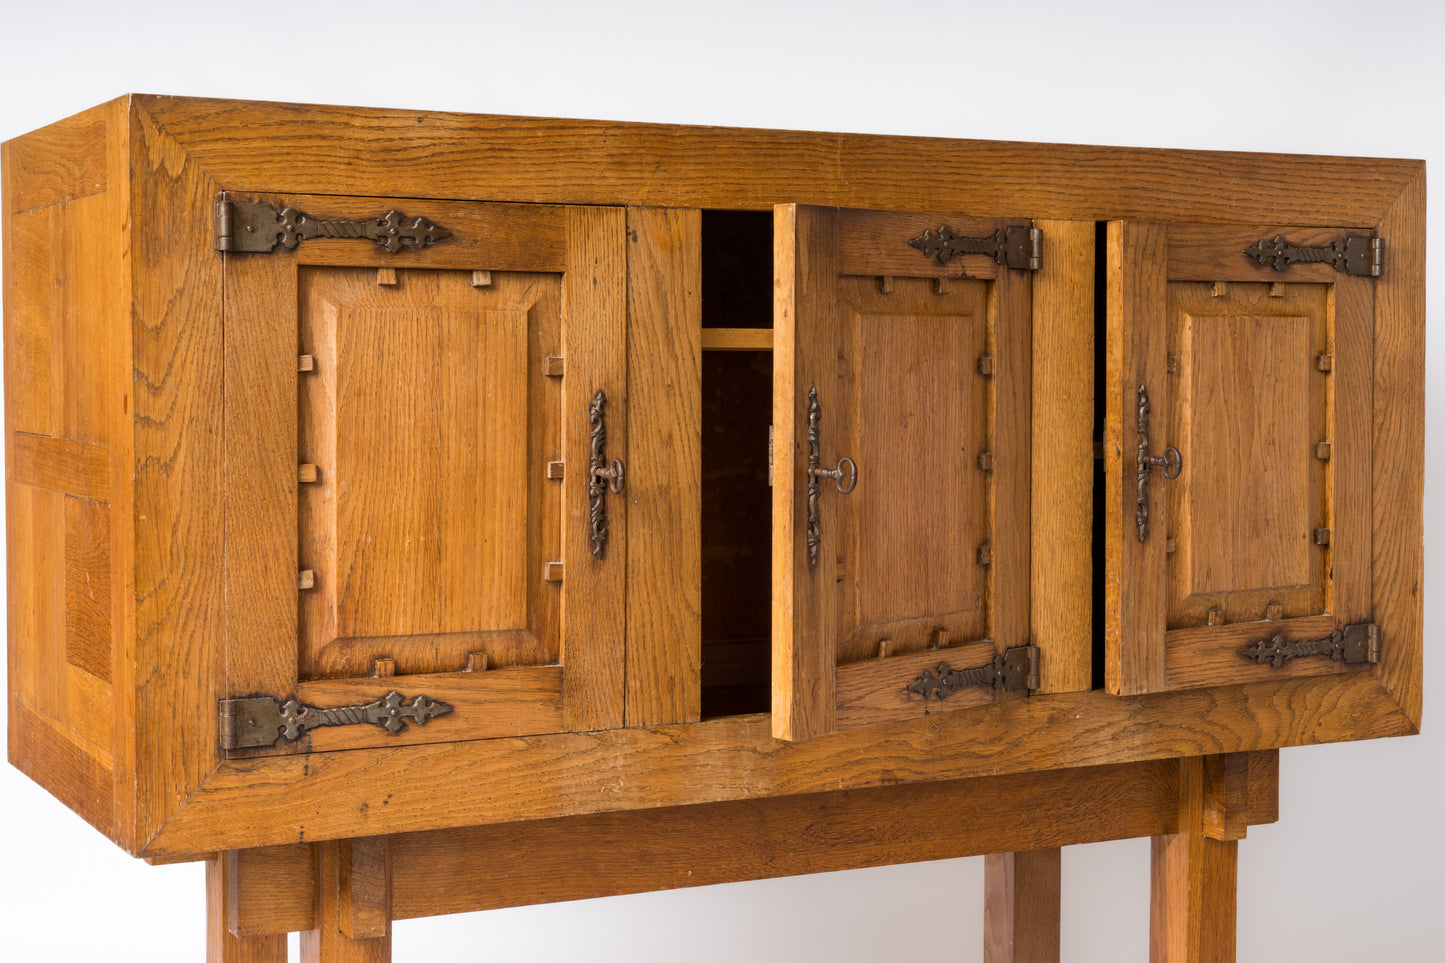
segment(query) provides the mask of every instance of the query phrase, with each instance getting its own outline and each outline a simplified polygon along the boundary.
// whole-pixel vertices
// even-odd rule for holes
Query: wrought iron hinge
[[[370,239],[389,252],[396,253],[408,248],[421,248],[452,235],[451,231],[424,218],[409,216],[398,210],[391,210],[376,217],[358,220],[321,220],[295,208],[278,209],[269,203],[231,199],[224,191],[218,196],[214,210],[215,248],[221,252],[268,253],[280,245],[293,250],[302,240],[321,237]]]
[[[1324,246],[1302,246],[1289,243],[1279,234],[1271,240],[1262,239],[1241,252],[1254,259],[1260,266],[1283,272],[1294,263],[1328,263],[1338,272],[1351,276],[1379,277],[1383,272],[1384,250],[1383,239],[1361,235],[1348,235]]]
[[[365,705],[325,708],[304,705],[293,699],[285,702],[269,697],[253,697],[220,701],[220,737],[223,750],[269,746],[281,739],[295,741],[303,732],[317,727],[362,724],[378,725],[394,735],[406,729],[406,719],[420,726],[433,718],[453,712],[453,707],[420,694],[409,700],[394,690],[381,699]]]
[[[933,258],[940,264],[947,264],[953,257],[969,254],[979,254],[991,257],[999,264],[1018,270],[1037,270],[1041,268],[1042,248],[1042,233],[1040,228],[1012,226],[996,231],[993,235],[981,237],[968,237],[955,234],[949,226],[943,225],[936,232],[925,230],[921,235],[907,242],[926,256]]]
[[[1286,641],[1280,633],[1268,639],[1257,640],[1239,653],[1246,659],[1277,669],[1292,659],[1309,656],[1328,656],[1334,661],[1349,664],[1378,664],[1380,657],[1380,634],[1378,625],[1371,623],[1357,623],[1336,630],[1326,637],[1314,640]]]
[[[986,686],[995,690],[1032,692],[1039,687],[1041,653],[1037,646],[1030,645],[1009,648],[985,665],[967,669],[953,669],[941,661],[935,670],[927,671],[907,687],[906,691],[917,693],[926,699],[932,696],[940,701],[956,690],[971,686]]]

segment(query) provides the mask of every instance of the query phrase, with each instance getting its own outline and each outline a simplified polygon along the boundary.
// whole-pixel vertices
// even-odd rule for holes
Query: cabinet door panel
[[[227,413],[270,411],[275,425],[294,424],[294,436],[266,444],[266,458],[235,459],[227,478],[232,518],[287,549],[283,558],[228,551],[227,582],[238,602],[259,585],[273,598],[295,598],[295,622],[278,614],[262,632],[232,632],[228,644],[229,692],[264,694],[322,708],[373,703],[392,690],[445,702],[453,711],[391,734],[375,725],[324,727],[273,751],[440,741],[621,724],[625,504],[616,496],[607,499],[608,541],[595,555],[588,467],[594,438],[589,408],[598,390],[607,393],[605,446],[609,459],[626,455],[624,218],[620,210],[521,207],[502,205],[305,197],[276,202],[340,219],[385,202],[450,228],[456,238],[390,255],[369,241],[310,239],[293,251],[227,255],[227,332],[252,349],[228,354]],[[260,358],[290,367],[292,390],[248,376]],[[260,503],[250,491],[289,490],[289,509],[280,498]],[[227,422],[243,428],[260,420],[254,414]],[[235,607],[237,626],[258,621]]]
[[[1108,506],[1106,549],[1111,582],[1118,587],[1107,612],[1107,677],[1111,691],[1134,693],[1352,670],[1326,657],[1292,658],[1277,665],[1246,659],[1245,649],[1323,639],[1353,623],[1367,622],[1369,433],[1359,416],[1370,409],[1370,283],[1313,263],[1275,273],[1243,254],[1252,241],[1285,233],[1302,244],[1338,237],[1346,231],[1110,224],[1110,404],[1107,412]],[[1167,476],[1170,448],[1179,451],[1177,478]]]
[[[946,222],[956,235],[989,236],[1007,225],[993,220],[785,206],[776,210],[778,299],[775,317],[774,648],[774,730],[782,738],[801,739],[853,726],[990,702],[997,696],[987,685],[955,690],[942,705],[907,686],[943,662],[953,669],[979,668],[1007,647],[1027,644],[1029,568],[1028,507],[1029,276],[977,255],[958,257],[947,269],[907,243]],[[810,474],[815,449],[817,470],[844,473],[843,479]],[[856,465],[856,487],[844,494],[853,472],[844,457]]]

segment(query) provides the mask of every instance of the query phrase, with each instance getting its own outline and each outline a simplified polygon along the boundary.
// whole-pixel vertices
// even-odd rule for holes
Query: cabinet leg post
[[[988,855],[985,862],[985,898],[984,963],[1059,963],[1060,948],[1061,850],[1055,847],[1030,851]]]
[[[1152,838],[1150,940],[1150,963],[1232,963],[1235,959],[1237,858],[1238,834],[1228,833],[1231,838],[1216,839],[1220,792],[1206,783],[1206,770],[1211,774],[1220,768],[1196,757],[1180,761],[1180,823],[1178,833]]]
[[[287,963],[287,939],[284,934],[246,937],[237,937],[230,932],[230,897],[225,853],[220,853],[206,862],[207,914],[207,963]]]
[[[317,859],[315,929],[301,934],[301,963],[391,963],[390,904],[390,847],[385,836],[365,839],[333,841],[317,844]]]

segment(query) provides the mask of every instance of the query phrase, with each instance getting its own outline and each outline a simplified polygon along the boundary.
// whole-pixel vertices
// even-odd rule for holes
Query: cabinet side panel
[[[133,280],[134,476],[134,720],[136,764],[136,832],[141,842],[148,839],[215,765],[219,753],[216,703],[224,670],[223,513],[221,256],[215,253],[210,217],[215,187],[142,109],[131,117],[132,223],[138,225],[131,246]]]
[[[626,494],[629,502],[626,725],[631,726],[672,724],[699,720],[701,708],[701,541],[701,247],[700,212],[634,208],[628,210],[628,372],[630,423],[631,480]]]
[[[1031,511],[1031,638],[1043,651],[1040,693],[1076,691],[1090,688],[1093,620],[1093,560],[1092,556],[1094,364],[1095,333],[1094,302],[1095,224],[1087,221],[1038,221],[1046,248],[1043,266],[1033,279],[1033,345]]]
[[[111,444],[127,414],[128,339],[122,333],[129,287],[125,279],[126,191],[123,158],[125,101],[113,101],[3,146],[4,187],[6,427],[10,701],[10,754],[12,761],[108,836],[122,839],[126,794],[122,765],[113,758],[124,740],[114,718],[113,668],[122,661],[124,635],[111,585],[113,570],[126,570],[127,548],[118,543],[110,505],[117,452]]]

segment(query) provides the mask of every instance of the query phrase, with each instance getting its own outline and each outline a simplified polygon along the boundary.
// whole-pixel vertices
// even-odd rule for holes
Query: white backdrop
[[[1445,16],[1434,2],[1126,3],[1095,0],[852,2],[662,2],[486,4],[374,2],[0,2],[0,140],[11,137],[127,91],[550,116],[1127,145],[1445,158],[1441,103],[1445,101]],[[1383,742],[1285,750],[1281,758],[1281,823],[1252,829],[1239,850],[1239,948],[1240,961],[1445,961],[1445,739],[1432,724],[1441,683],[1435,659],[1427,659],[1426,734]],[[693,963],[981,959],[982,860],[972,859],[590,901],[397,924],[396,960]],[[199,864],[154,868],[130,859],[12,768],[0,765],[0,813],[8,836],[0,894],[0,940],[5,958],[160,963],[204,958],[203,873]],[[1131,841],[1068,849],[1064,858],[1064,960],[1109,963],[1147,958],[1148,843]],[[1427,492],[1440,489],[1445,391],[1439,311],[1432,309],[1427,364]],[[1426,504],[1426,627],[1433,651],[1441,634],[1442,515],[1437,497]],[[1438,255],[1429,268],[1433,290],[1445,290]]]

